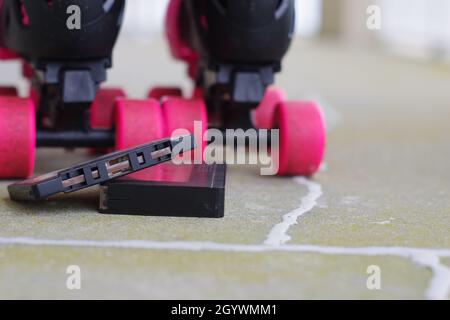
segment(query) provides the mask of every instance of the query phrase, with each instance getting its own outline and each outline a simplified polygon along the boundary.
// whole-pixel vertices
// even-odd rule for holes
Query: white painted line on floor
[[[301,201],[300,207],[291,212],[286,214],[282,217],[282,221],[273,227],[269,233],[264,243],[265,245],[279,246],[284,244],[290,241],[291,237],[287,233],[290,227],[298,223],[298,218],[310,211],[316,206],[317,200],[321,197],[322,193],[321,185],[305,178],[301,177],[297,177],[293,179],[298,183],[307,187],[308,193]]]
[[[442,264],[439,256],[431,253],[418,253],[412,256],[412,260],[417,264],[427,268],[431,270],[433,275],[426,290],[425,297],[430,300],[445,300],[449,298],[450,292],[450,268]]]
[[[403,257],[409,258],[414,256],[419,257],[430,255],[440,257],[450,257],[450,249],[417,248],[397,247],[341,247],[309,245],[294,245],[272,246],[260,244],[255,245],[249,244],[238,244],[207,242],[186,241],[172,242],[168,242],[145,240],[68,240],[43,239],[23,237],[11,238],[0,237],[0,245],[52,246],[71,247],[115,248],[132,249],[163,250],[198,251],[209,251],[247,253],[284,252],[314,253],[332,255],[365,256],[381,256],[385,255]]]
[[[426,293],[426,298],[431,299],[447,299],[450,289],[450,269],[439,262],[442,257],[450,258],[450,249],[438,249],[395,247],[341,247],[306,245],[286,245],[276,246],[266,245],[232,244],[208,242],[164,242],[141,240],[111,241],[109,240],[62,240],[27,238],[0,238],[0,245],[6,246],[10,245],[41,246],[71,247],[107,248],[130,249],[156,250],[191,251],[203,252],[208,251],[223,252],[246,253],[285,252],[310,253],[333,255],[358,256],[391,256],[411,259],[415,263],[423,267],[429,268],[433,273],[433,275]]]
[[[283,216],[281,222],[272,228],[264,243],[268,248],[264,248],[265,250],[282,251],[305,252],[324,254],[345,255],[380,256],[387,255],[408,258],[418,265],[432,270],[432,277],[424,297],[433,300],[448,299],[450,292],[450,269],[440,262],[440,257],[447,257],[450,250],[422,249],[394,247],[373,247],[359,248],[329,247],[301,245],[284,245],[292,239],[287,234],[290,227],[298,223],[298,219],[306,213],[311,211],[317,204],[317,200],[322,196],[323,192],[320,184],[311,181],[305,178],[298,177],[294,178],[296,182],[308,188],[308,194],[301,200],[301,204],[299,208]],[[377,224],[383,225],[391,223],[394,219],[392,217],[389,221],[375,222]]]

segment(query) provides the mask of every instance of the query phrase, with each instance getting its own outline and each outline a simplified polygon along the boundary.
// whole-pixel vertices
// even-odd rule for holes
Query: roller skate
[[[36,147],[93,148],[122,148],[131,132],[124,132],[129,126],[128,121],[133,121],[129,115],[121,113],[117,115],[112,110],[117,98],[124,97],[125,93],[119,89],[99,89],[101,83],[105,81],[107,70],[112,64],[111,54],[121,26],[125,0],[78,0],[74,9],[73,1],[0,0],[0,59],[22,59],[24,63],[24,75],[29,78],[31,86],[29,98],[18,97],[15,88],[0,88],[0,178],[19,178],[28,177],[33,173]],[[80,28],[68,25],[71,13],[79,14],[81,23]],[[115,117],[119,122],[119,128],[114,128]]]
[[[193,120],[207,120],[210,127],[222,129],[235,128],[279,129],[280,136],[279,159],[279,175],[312,175],[318,170],[323,159],[326,139],[324,120],[320,107],[313,102],[289,101],[283,92],[273,86],[275,74],[281,70],[281,61],[288,50],[293,37],[295,18],[294,0],[235,1],[231,0],[170,0],[166,18],[166,33],[172,56],[187,63],[189,76],[196,86],[191,98],[182,97],[181,89],[160,87],[150,90],[149,96],[162,101],[162,107],[169,129],[180,127],[191,129]]]

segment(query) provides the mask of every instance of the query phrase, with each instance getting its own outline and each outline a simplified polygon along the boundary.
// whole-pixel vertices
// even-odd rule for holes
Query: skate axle
[[[37,147],[52,147],[75,148],[95,148],[114,147],[115,141],[115,134],[113,130],[92,130],[86,131],[80,130],[66,131],[38,130],[36,133],[36,143]]]

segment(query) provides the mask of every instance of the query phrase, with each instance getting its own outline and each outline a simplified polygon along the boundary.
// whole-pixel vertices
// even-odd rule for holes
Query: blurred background
[[[446,0],[434,0],[430,1],[422,0],[296,0],[297,6],[297,34],[303,38],[332,38],[355,45],[383,45],[407,54],[432,57],[447,55],[450,48],[450,2]],[[122,36],[144,42],[152,41],[159,38],[163,32],[163,23],[168,0],[130,0],[127,5],[126,21]],[[367,28],[366,24],[368,17],[367,9],[374,4],[381,9],[381,29],[376,32]]]
[[[328,81],[338,91],[344,86],[339,79],[330,76],[337,66],[347,60],[351,63],[358,60],[364,69],[377,65],[370,59],[374,54],[378,55],[376,60],[384,70],[395,69],[395,73],[399,75],[402,69],[398,64],[390,65],[391,60],[380,60],[385,54],[406,61],[434,66],[439,63],[440,68],[446,72],[450,54],[450,0],[296,0],[297,12],[296,32],[297,36],[287,57],[283,62],[284,70],[277,78],[277,83],[287,88],[292,98],[313,97],[318,100],[320,94],[325,101],[327,93],[323,83]],[[117,85],[126,85],[129,93],[134,96],[144,96],[151,85],[179,85],[189,91],[191,86],[185,74],[186,66],[181,62],[175,61],[171,58],[164,37],[164,19],[168,0],[128,0],[124,26],[115,53],[116,68],[110,72],[110,84]],[[367,24],[375,14],[379,13],[379,28],[369,28]],[[294,70],[298,67],[302,73],[294,88],[291,79],[296,76]],[[319,59],[328,59],[328,66]],[[381,75],[384,71],[374,67]],[[132,71],[133,77],[127,76]],[[378,81],[371,84],[376,86]],[[128,77],[125,84],[124,77]],[[139,64],[141,68],[135,66]]]
[[[334,47],[343,47],[349,49],[363,49],[393,53],[406,58],[426,61],[448,62],[450,54],[450,1],[444,0],[296,0],[297,10],[296,34],[301,39],[294,42],[294,46],[299,43],[305,45],[312,44],[320,47],[325,43]],[[109,84],[125,86],[131,95],[144,96],[149,85],[164,84],[173,84],[175,75],[178,84],[186,88],[189,84],[184,76],[184,64],[172,60],[164,38],[164,21],[166,9],[169,0],[128,0],[125,21],[114,55],[115,68],[110,72]],[[26,84],[20,77],[19,64],[12,62],[2,63],[1,70],[9,76],[0,78],[0,84],[8,84],[13,80],[20,85],[21,93],[26,93]],[[374,6],[379,9],[380,27],[372,30],[366,27]],[[139,64],[143,67],[139,72],[130,70]],[[133,77],[128,77],[128,72],[133,72]],[[128,78],[125,84],[124,76]]]

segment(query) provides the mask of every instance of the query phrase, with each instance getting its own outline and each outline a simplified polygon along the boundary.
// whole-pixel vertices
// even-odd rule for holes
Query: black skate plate
[[[224,218],[224,206],[226,171],[226,164],[189,164],[175,165],[171,162],[160,166],[147,169],[136,174],[105,183],[101,185],[99,211],[106,214],[135,215],[172,217],[205,218]]]
[[[7,186],[11,200],[18,201],[41,200],[59,193],[70,193],[99,184],[133,173],[167,162],[180,153],[189,151],[195,148],[195,141],[193,135],[189,135],[171,139],[168,138],[124,150],[105,155],[96,159],[78,164],[72,167],[39,176]]]

